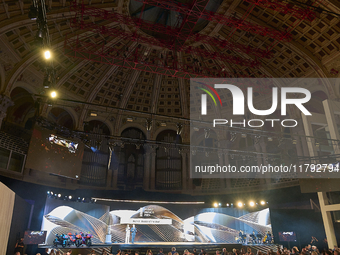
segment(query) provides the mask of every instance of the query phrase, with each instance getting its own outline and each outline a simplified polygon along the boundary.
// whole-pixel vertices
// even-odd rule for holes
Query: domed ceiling
[[[340,4],[334,0],[273,1],[269,0],[198,0],[194,1],[136,0],[88,0],[73,2],[62,0],[48,0],[46,4],[46,16],[55,74],[55,87],[58,91],[58,97],[66,100],[57,99],[44,105],[40,113],[47,118],[59,119],[73,129],[84,130],[84,122],[99,120],[106,123],[108,133],[119,137],[125,128],[132,126],[139,128],[146,133],[145,119],[154,118],[153,124],[162,127],[161,122],[167,122],[175,131],[177,122],[189,120],[190,77],[262,77],[298,78],[302,77],[335,78],[339,76],[340,66]],[[0,70],[1,92],[14,100],[33,105],[28,93],[35,99],[46,94],[43,84],[47,64],[42,55],[42,47],[37,46],[38,26],[36,21],[28,18],[32,2],[24,0],[14,1],[5,0],[0,5]],[[310,91],[325,98],[337,98],[340,90],[326,84],[320,84]],[[8,120],[24,126],[27,118],[19,115]],[[190,139],[186,128],[187,136],[183,135],[183,143],[187,143]],[[155,140],[157,134],[149,133],[147,139]],[[60,109],[66,109],[72,121],[68,119]],[[133,124],[129,125],[128,117],[133,119]],[[259,95],[266,94],[259,88]],[[16,104],[11,111],[19,108]],[[43,97],[43,102],[49,101]]]
[[[176,58],[177,62],[192,65],[199,59],[201,67],[217,71],[210,76],[218,77],[226,72],[233,77],[243,76],[254,77],[333,77],[337,70],[334,61],[338,59],[340,21],[334,13],[339,13],[339,6],[331,1],[303,1],[298,5],[293,1],[278,1],[287,8],[294,8],[299,11],[279,12],[279,7],[269,4],[277,1],[223,1],[212,0],[202,3],[207,13],[216,13],[230,19],[235,18],[238,23],[224,25],[208,17],[197,19],[188,39],[184,43],[185,47],[193,46],[207,53],[211,53],[211,58],[194,56],[193,50],[171,50],[145,43],[139,43],[136,39],[110,34],[78,29],[74,21],[75,14],[69,1],[46,1],[48,26],[53,54],[53,60],[57,76],[56,86],[61,97],[98,104],[163,115],[188,117],[188,107],[189,97],[188,80],[135,69],[112,65],[66,56],[64,50],[65,38],[85,34],[94,42],[102,41],[108,47],[121,51],[137,49],[150,59],[162,55],[163,58]],[[2,74],[2,92],[10,94],[17,81],[24,81],[33,93],[41,94],[44,90],[41,84],[44,76],[44,64],[38,48],[35,44],[35,39],[38,28],[36,22],[29,19],[28,14],[31,5],[31,1],[4,1],[1,7],[1,21],[0,25],[1,41],[1,56],[0,61],[6,73]],[[108,1],[85,1],[85,6],[135,18],[154,25],[160,25],[174,28],[183,26],[183,22],[189,22],[184,12],[176,11],[174,6],[191,6],[184,1],[174,1],[166,9],[159,5],[165,1],[150,1],[150,5],[137,0],[127,1],[120,0]],[[97,25],[105,25],[109,27],[118,27],[123,31],[136,32],[143,35],[165,40],[167,35],[128,25],[113,20],[87,15],[85,19]],[[234,47],[221,47],[206,41],[208,37],[231,43]],[[190,36],[197,34],[207,36],[196,42],[190,41]],[[253,56],[258,50],[270,52],[266,57]],[[309,10],[310,17],[302,17],[296,14],[302,10]],[[268,32],[266,37],[262,32],[252,30],[254,25],[261,27]],[[246,60],[259,62],[256,66],[245,65]],[[241,64],[233,63],[231,56],[242,60]],[[274,39],[278,34],[285,36],[282,40]],[[247,51],[236,48],[243,46],[253,50]],[[226,60],[213,56],[222,53]],[[83,107],[79,114],[85,116]],[[331,87],[327,94],[334,94]],[[253,4],[256,2],[268,4]]]

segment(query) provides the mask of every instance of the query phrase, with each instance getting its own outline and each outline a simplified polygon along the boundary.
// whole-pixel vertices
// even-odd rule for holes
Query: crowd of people
[[[281,249],[278,245],[276,253],[275,251],[269,249],[266,253],[258,250],[255,254],[253,250],[249,247],[245,249],[244,248],[238,249],[233,249],[229,252],[225,247],[220,250],[206,251],[205,249],[197,250],[194,247],[192,250],[186,249],[183,252],[177,251],[175,247],[172,247],[171,251],[165,253],[161,247],[158,252],[154,252],[150,249],[145,252],[134,251],[128,250],[124,251],[122,250],[118,250],[114,253],[109,253],[105,250],[100,253],[93,251],[85,255],[88,255],[340,255],[340,249],[336,247],[333,249],[324,250],[320,252],[317,247],[309,244],[300,250],[295,245],[292,249],[285,248]],[[72,250],[62,253],[60,251],[52,249],[53,250],[46,249],[43,254],[39,253],[35,255],[60,255],[64,254],[69,255],[83,255],[75,253]],[[15,255],[24,255],[20,252],[16,252]]]

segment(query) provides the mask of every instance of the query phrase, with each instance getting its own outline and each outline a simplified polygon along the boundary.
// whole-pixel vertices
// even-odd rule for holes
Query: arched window
[[[181,136],[177,135],[175,131],[171,130],[165,130],[158,135],[156,140],[165,143],[158,147],[156,155],[156,183],[155,188],[161,190],[177,190],[182,189],[182,158],[180,154],[178,145],[182,143]],[[172,143],[168,145],[166,143]]]
[[[144,149],[142,143],[138,142],[146,139],[145,135],[140,129],[134,128],[127,128],[122,132],[121,137],[124,138],[132,138],[134,142],[129,143],[129,139],[122,139],[127,142],[122,146],[115,149],[115,153],[117,153],[119,159],[118,176],[118,187],[125,189],[133,189],[138,187],[142,187],[143,183],[144,169]]]
[[[19,125],[23,127],[25,126],[25,122],[30,118],[34,116],[36,110],[34,101],[30,93],[24,89],[20,87],[15,87],[12,91],[10,95],[11,100],[14,102],[14,105],[8,108],[7,113],[6,121],[15,124]]]
[[[98,186],[105,186],[106,182],[108,166],[109,154],[108,148],[106,145],[107,141],[103,135],[110,135],[109,129],[106,124],[98,120],[94,120],[87,122],[84,126],[84,131],[89,133],[86,139],[83,160],[80,179],[80,183],[89,185]]]
[[[56,123],[69,129],[73,129],[74,127],[74,122],[72,116],[64,109],[57,107],[53,108],[52,108],[48,115],[48,119]]]

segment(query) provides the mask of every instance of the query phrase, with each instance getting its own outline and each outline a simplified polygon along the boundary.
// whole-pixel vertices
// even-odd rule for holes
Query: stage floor
[[[182,243],[176,242],[136,242],[133,244],[118,243],[106,244],[96,244],[89,247],[83,245],[78,248],[73,245],[64,249],[76,249],[83,248],[87,249],[92,248],[98,248],[111,247],[115,250],[119,249],[124,250],[135,250],[139,249],[148,248],[152,249],[159,248],[167,249],[173,247],[175,247],[180,250],[183,249],[188,249],[192,248],[201,249],[207,249],[208,246],[210,250],[211,249],[215,249],[219,247],[227,248],[225,249],[230,250],[233,248],[239,249],[243,246],[247,246],[247,244],[243,244],[237,243],[212,243],[190,242],[180,242]],[[53,245],[39,245],[39,248],[54,248]],[[263,246],[266,244],[248,244],[252,246]],[[62,248],[59,244],[58,248]]]

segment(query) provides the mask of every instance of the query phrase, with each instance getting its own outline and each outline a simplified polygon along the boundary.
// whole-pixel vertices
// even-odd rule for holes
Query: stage
[[[210,243],[188,242],[184,242],[180,243],[176,242],[147,242],[139,243],[137,242],[133,244],[118,243],[106,244],[98,244],[88,247],[84,245],[78,248],[73,245],[69,247],[63,248],[59,245],[57,249],[66,250],[72,249],[85,250],[101,250],[103,249],[108,250],[115,254],[117,250],[128,251],[137,251],[143,254],[150,249],[154,254],[159,252],[159,249],[162,248],[165,254],[170,251],[172,247],[176,247],[176,250],[181,254],[187,248],[191,253],[194,248],[199,252],[202,249],[206,250],[209,253],[215,253],[216,249],[222,251],[223,247],[227,249],[227,251],[232,251],[234,248],[239,250],[242,248],[246,248],[250,247],[253,251],[257,252],[257,250],[266,251],[271,249],[275,252],[277,245],[273,244],[248,244],[250,245],[235,243],[231,244],[221,243]],[[39,248],[48,248],[55,249],[54,245],[39,245]]]

